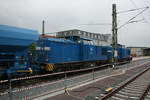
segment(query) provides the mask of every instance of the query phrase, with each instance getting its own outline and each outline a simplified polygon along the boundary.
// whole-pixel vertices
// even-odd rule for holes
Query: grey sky
[[[105,23],[111,23],[112,3],[115,2],[117,3],[117,9],[118,11],[122,11],[131,9],[135,9],[135,5],[139,8],[141,7],[150,6],[150,0],[98,0],[0,0],[0,24],[12,25],[15,26],[34,29],[40,30],[38,31],[41,32],[41,23],[43,19],[46,21],[46,32],[54,32],[71,29],[79,29],[92,32],[96,32],[105,34],[107,33],[111,33],[111,25],[109,26],[105,26],[99,25],[101,26],[81,25],[84,24]],[[118,31],[119,38],[119,42],[128,46],[146,46],[150,47],[150,9],[149,9],[140,16],[134,20],[138,20],[143,19],[143,15],[146,20],[138,23],[129,24],[124,27]],[[137,14],[140,11],[134,11],[136,12],[132,12],[124,14],[119,14],[118,17],[118,21],[119,25],[121,25],[129,19]],[[136,4],[134,5],[131,1],[132,1]]]

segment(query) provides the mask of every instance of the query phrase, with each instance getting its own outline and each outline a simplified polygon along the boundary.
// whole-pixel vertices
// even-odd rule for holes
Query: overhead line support
[[[113,63],[113,67],[115,67],[117,62],[117,58],[118,54],[117,49],[118,42],[117,33],[118,29],[117,28],[117,17],[116,4],[113,4],[112,7],[112,41],[113,53],[113,57],[112,61]]]

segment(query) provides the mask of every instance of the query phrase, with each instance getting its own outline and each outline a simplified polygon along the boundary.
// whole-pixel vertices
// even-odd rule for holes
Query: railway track
[[[150,100],[150,65],[147,65],[147,69],[146,69],[132,77],[132,78],[129,79],[125,82],[120,85],[118,85],[116,89],[113,90],[113,91],[106,95],[101,95],[105,97],[101,98],[101,100]]]

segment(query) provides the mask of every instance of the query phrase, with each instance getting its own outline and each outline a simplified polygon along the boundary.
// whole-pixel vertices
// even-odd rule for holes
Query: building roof
[[[130,47],[126,47],[129,48],[138,48],[145,49],[149,47],[142,47],[134,46],[136,47],[132,46]]]
[[[108,40],[112,41],[111,40],[110,36],[111,38],[111,34],[106,34],[94,33],[80,30],[76,29],[71,29],[73,30],[69,30],[57,32],[57,35],[55,36],[59,37],[72,36],[78,36],[92,39],[103,41],[108,42]]]

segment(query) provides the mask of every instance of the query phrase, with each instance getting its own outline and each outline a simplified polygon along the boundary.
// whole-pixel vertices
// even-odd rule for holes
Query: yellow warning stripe
[[[48,64],[45,66],[47,72],[48,71],[53,71],[54,69],[54,65],[52,64]]]

